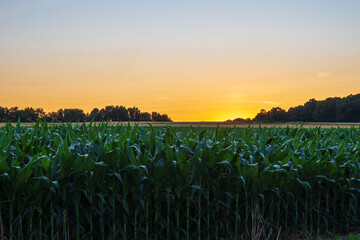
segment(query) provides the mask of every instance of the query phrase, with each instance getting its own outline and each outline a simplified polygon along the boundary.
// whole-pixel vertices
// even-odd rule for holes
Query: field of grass
[[[115,126],[111,124],[48,124],[40,122],[26,126],[21,124],[0,126],[0,239],[7,239],[266,239],[287,238],[298,232],[305,232],[310,235],[319,235],[332,232],[338,234],[355,231],[360,225],[360,128],[286,128],[247,128],[218,128],[207,125],[200,128],[176,125],[155,127],[135,125]]]
[[[335,128],[339,127],[343,128],[360,127],[360,123],[346,123],[336,122],[332,123],[326,122],[295,122],[273,123],[240,123],[218,122],[174,122],[168,123],[162,122],[150,123],[154,126],[162,126],[183,127],[187,127],[191,126],[196,127],[209,127],[213,128],[218,126],[224,128],[224,127],[231,128],[235,127],[238,128],[244,128],[251,127],[256,128],[260,127],[265,127],[269,128],[274,127],[279,127],[283,128],[289,127],[294,128],[298,127],[309,128],[317,127],[326,128]],[[147,123],[139,123],[145,125],[149,123]]]

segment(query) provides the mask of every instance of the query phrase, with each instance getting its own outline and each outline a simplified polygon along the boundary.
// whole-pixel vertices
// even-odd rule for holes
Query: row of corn
[[[360,129],[282,128],[181,128],[142,126],[111,126],[105,123],[97,124],[73,124],[49,125],[44,122],[38,122],[34,126],[8,125],[0,129],[0,239],[202,239],[271,239],[301,231],[311,234],[330,232],[338,233],[351,231],[360,225]]]

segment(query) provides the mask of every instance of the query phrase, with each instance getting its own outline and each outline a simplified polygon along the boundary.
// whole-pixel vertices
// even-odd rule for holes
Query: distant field
[[[323,128],[340,127],[345,128],[356,127],[360,127],[360,123],[298,123],[294,122],[284,123],[260,123],[262,124],[256,123],[249,124],[245,123],[236,123],[214,122],[177,122],[167,123],[159,122],[153,123],[155,122],[149,122],[154,126],[162,126],[185,127],[191,126],[196,127],[234,127],[241,128],[252,127],[256,128],[260,126],[263,127],[269,127],[267,128],[274,127],[298,127],[302,126],[306,128],[319,127],[319,126]],[[146,125],[150,123],[139,123],[142,125]]]
[[[360,123],[356,123],[328,122],[298,122],[276,123],[253,123],[249,124],[245,123],[238,123],[216,122],[129,122],[131,126],[132,126],[138,123],[143,126],[146,126],[150,124],[157,127],[162,126],[183,127],[187,127],[191,126],[196,127],[228,127],[233,128],[231,127],[244,128],[251,127],[258,128],[259,126],[268,128],[273,127],[282,127],[280,128],[289,127],[293,127],[291,128],[298,127],[311,128],[315,127],[328,128],[335,128],[339,127],[343,128],[360,127]],[[110,122],[110,125],[116,125],[118,124],[127,126],[128,122]],[[26,125],[30,126],[35,123],[21,123],[26,126]],[[7,123],[0,123],[0,127],[4,126]],[[16,125],[16,122],[11,124]]]

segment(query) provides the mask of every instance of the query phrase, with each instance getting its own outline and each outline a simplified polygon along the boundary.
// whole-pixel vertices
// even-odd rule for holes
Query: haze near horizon
[[[42,107],[46,111],[53,111],[62,108],[80,108],[90,112],[95,106],[99,108],[109,105],[137,106],[143,111],[156,111],[168,114],[174,121],[219,121],[240,117],[253,117],[263,108],[267,110],[277,106],[285,108],[302,104],[311,98],[320,100],[329,97],[342,97],[360,92],[360,1],[353,0],[281,1],[125,1],[84,1],[54,0],[14,1],[6,0],[0,2],[0,107]]]

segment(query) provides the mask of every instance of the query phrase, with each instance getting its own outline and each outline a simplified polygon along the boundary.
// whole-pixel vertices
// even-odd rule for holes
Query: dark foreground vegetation
[[[328,98],[324,100],[320,101],[313,99],[310,100],[303,105],[296,106],[291,108],[287,111],[279,107],[272,108],[271,110],[267,111],[263,109],[252,119],[244,119],[240,118],[232,120],[229,120],[229,122],[242,122],[246,123],[251,122],[281,122],[292,121],[315,122],[360,122],[360,93],[355,95],[350,95],[346,97],[342,98],[338,97],[332,98]]]
[[[221,239],[268,239],[285,238],[299,232],[314,234],[350,232],[360,225],[360,129],[282,128],[244,128],[240,129],[218,128],[183,128],[127,126],[110,126],[106,124],[50,125],[38,123],[30,127],[6,125],[0,129],[0,239]]]
[[[22,122],[35,122],[39,119],[43,119],[49,122],[69,122],[98,121],[145,121],[168,122],[173,121],[165,114],[161,114],[157,112],[152,112],[151,114],[147,112],[141,112],[137,107],[127,108],[123,106],[107,106],[101,109],[95,108],[89,113],[84,113],[84,111],[80,109],[61,109],[56,112],[45,113],[43,109],[39,108],[35,109],[30,107],[24,109],[20,109],[17,107],[8,108],[0,107],[0,122],[16,122],[19,120]]]

